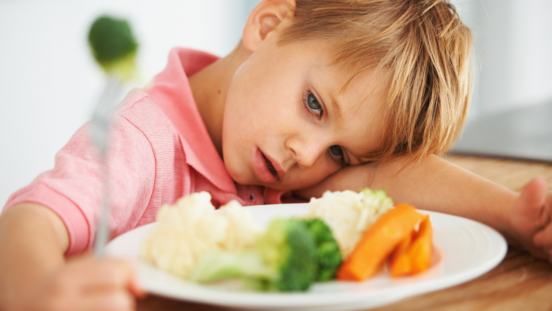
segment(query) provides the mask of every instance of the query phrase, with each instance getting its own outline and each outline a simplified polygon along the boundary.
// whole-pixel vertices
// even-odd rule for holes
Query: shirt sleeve
[[[101,168],[98,154],[90,138],[88,124],[84,124],[56,155],[54,168],[41,174],[26,187],[19,190],[9,198],[4,210],[19,203],[30,202],[41,204],[51,209],[63,220],[69,235],[69,247],[65,255],[79,254],[88,249],[93,244],[102,194],[102,177],[100,173]],[[110,232],[112,237],[134,228],[139,221],[147,206],[152,194],[155,178],[155,159],[151,145],[146,136],[133,124],[123,117],[116,116],[110,134],[110,142],[108,152],[108,168],[110,184],[111,202]]]

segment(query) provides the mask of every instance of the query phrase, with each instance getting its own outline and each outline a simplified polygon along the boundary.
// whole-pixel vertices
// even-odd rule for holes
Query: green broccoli
[[[210,252],[201,257],[199,261],[191,272],[189,279],[198,282],[206,282],[231,278],[240,278],[244,280],[247,287],[251,289],[266,290],[273,290],[285,292],[306,291],[315,280],[317,265],[315,243],[311,235],[303,222],[296,219],[277,219],[272,221],[266,231],[258,240],[253,249],[239,253],[220,251]]]
[[[90,29],[88,35],[88,40],[94,57],[97,62],[107,74],[115,76],[124,81],[132,80],[136,73],[136,53],[138,48],[138,44],[133,35],[130,27],[127,21],[106,16],[101,16],[95,20]]]
[[[336,273],[342,262],[342,256],[338,245],[331,230],[323,220],[316,218],[302,221],[306,226],[310,232],[315,242],[317,262],[318,264],[317,275],[315,279],[318,282],[323,282],[335,279]]]

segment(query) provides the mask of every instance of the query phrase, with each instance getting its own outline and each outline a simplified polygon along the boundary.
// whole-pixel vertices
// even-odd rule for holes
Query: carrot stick
[[[391,275],[393,277],[403,276],[403,275],[420,273],[428,269],[431,263],[432,243],[432,229],[429,216],[425,216],[420,225],[419,229],[415,234],[414,238],[405,238],[399,245],[392,256],[390,267]]]
[[[422,221],[419,228],[414,241],[413,240],[411,248],[409,251],[409,255],[412,266],[412,273],[414,274],[422,272],[428,269],[431,264],[432,250],[432,228],[429,216],[426,215]]]
[[[364,234],[351,254],[341,266],[336,277],[340,280],[362,281],[372,276],[377,270],[388,256],[405,237],[411,233],[418,222],[423,219],[423,215],[418,213],[413,206],[405,204],[399,204],[379,218]]]
[[[410,247],[412,243],[412,234],[409,234],[401,241],[391,256],[390,265],[390,272],[392,277],[396,277],[413,273],[412,272],[412,268],[411,259],[409,253]]]

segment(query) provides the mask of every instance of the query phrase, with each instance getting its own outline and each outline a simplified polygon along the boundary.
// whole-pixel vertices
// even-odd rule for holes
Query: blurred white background
[[[471,119],[495,114],[523,106],[540,104],[552,100],[552,0],[451,0],[456,5],[463,20],[472,30],[475,39],[474,60],[474,66],[476,70],[475,81],[475,91],[472,103]]]
[[[0,210],[11,193],[27,184],[39,173],[53,167],[55,154],[66,142],[75,130],[89,119],[92,107],[102,86],[103,75],[94,63],[88,49],[86,35],[90,23],[99,15],[105,13],[126,18],[130,21],[140,43],[139,60],[143,85],[164,67],[169,50],[176,45],[200,49],[223,57],[238,44],[247,15],[259,0],[210,0],[194,1],[172,0],[0,0]],[[476,40],[474,64],[477,69],[476,84],[471,119],[525,105],[537,104],[552,98],[552,0],[453,0],[465,22],[473,29]]]

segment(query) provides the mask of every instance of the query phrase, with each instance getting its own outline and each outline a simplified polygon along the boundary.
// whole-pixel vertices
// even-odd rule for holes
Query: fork
[[[115,109],[115,104],[122,92],[123,88],[122,82],[117,78],[113,76],[108,76],[106,84],[100,97],[95,106],[90,124],[90,130],[93,142],[98,150],[100,157],[100,172],[102,184],[101,205],[95,239],[94,249],[94,253],[97,258],[101,258],[105,257],[105,246],[109,238],[110,195],[110,182],[108,164],[108,151],[110,130]]]

